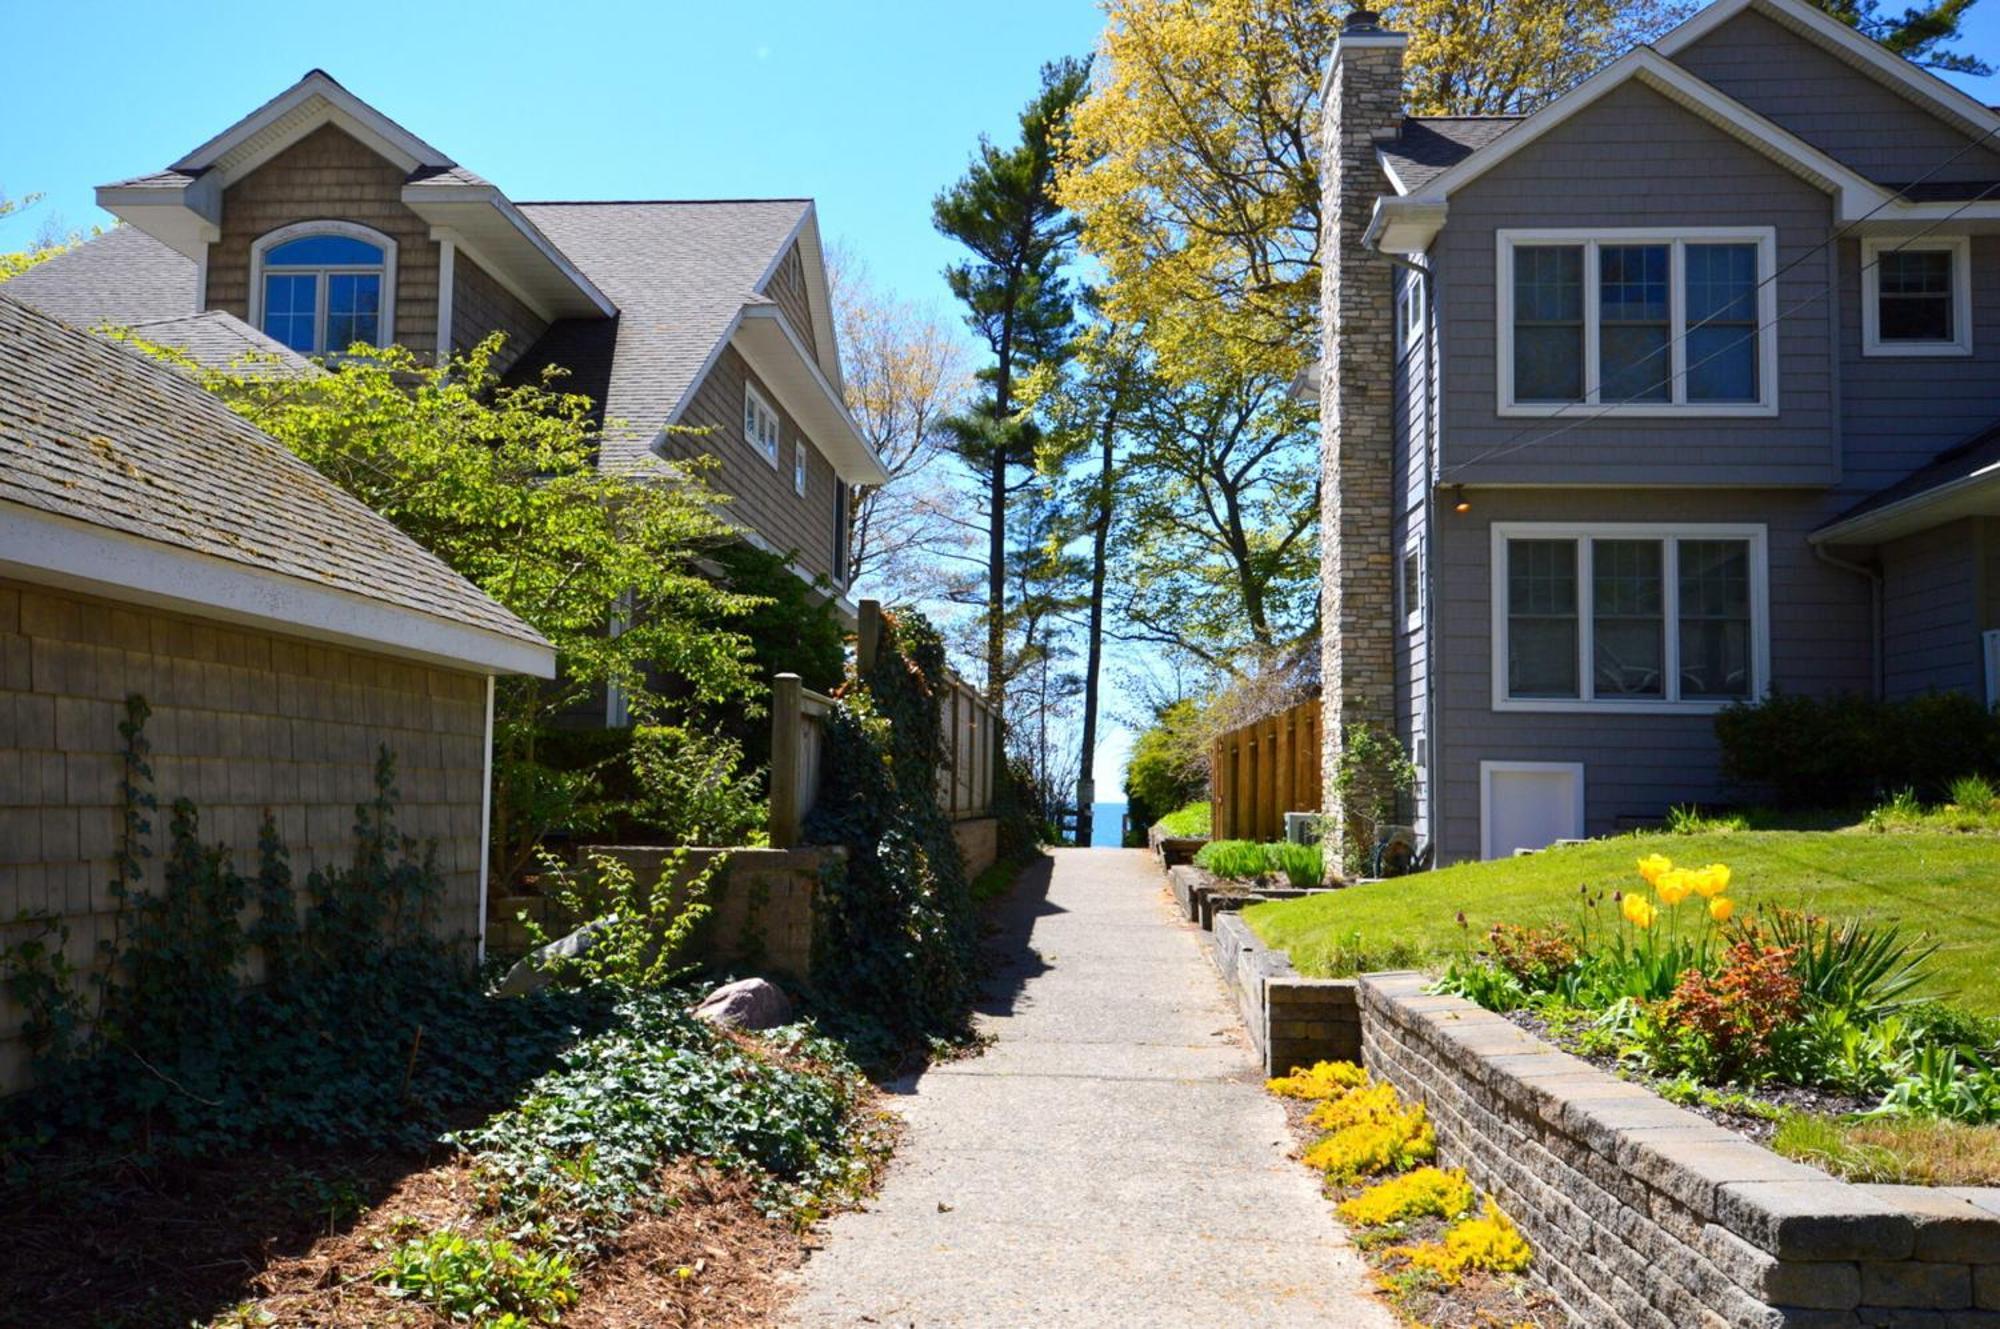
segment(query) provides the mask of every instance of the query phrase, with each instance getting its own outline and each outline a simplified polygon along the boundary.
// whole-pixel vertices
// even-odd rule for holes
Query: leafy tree
[[[1107,0],[1096,86],[1076,110],[1057,185],[1057,198],[1080,218],[1082,245],[1107,269],[1107,310],[1121,321],[1144,325],[1169,377],[1239,374],[1252,370],[1289,379],[1312,357],[1319,288],[1317,265],[1321,192],[1316,150],[1320,85],[1341,12],[1322,0]],[[1409,34],[1410,106],[1418,113],[1515,112],[1566,90],[1632,36],[1644,36],[1668,18],[1669,0],[1410,0],[1386,7],[1389,24]]]
[[[1019,117],[1020,142],[1002,149],[983,137],[966,174],[933,200],[933,220],[938,230],[969,248],[973,257],[946,269],[946,282],[967,310],[966,319],[995,359],[979,376],[987,390],[985,398],[952,422],[953,449],[981,479],[987,508],[987,585],[985,657],[988,693],[997,709],[1003,708],[1007,677],[1006,644],[1008,558],[1007,522],[1011,470],[1032,462],[1033,430],[1017,415],[1016,382],[1019,372],[1062,353],[1073,317],[1071,292],[1060,270],[1074,242],[1076,227],[1054,198],[1053,187],[1063,125],[1086,89],[1088,64],[1066,58],[1043,66],[1040,89]]]
[[[598,432],[588,397],[562,392],[558,372],[533,385],[502,386],[491,366],[502,340],[496,333],[470,352],[433,366],[402,348],[353,348],[338,371],[304,378],[186,367],[242,414],[540,631],[557,648],[560,676],[555,682],[501,679],[496,697],[494,839],[495,869],[509,875],[527,862],[539,837],[573,810],[579,790],[536,762],[536,736],[556,716],[615,684],[642,722],[746,697],[752,690],[749,644],[726,627],[763,603],[719,586],[697,562],[729,542],[732,534],[715,509],[723,500],[691,465],[669,480],[608,474],[596,466]],[[672,699],[656,685],[673,679]]]
[[[46,218],[34,241],[27,249],[0,253],[0,282],[4,282],[82,243],[87,238],[79,231],[63,231],[59,218],[51,216]],[[44,196],[39,193],[32,193],[15,198],[0,190],[0,221],[34,208]],[[93,235],[101,232],[93,227]]]
[[[1889,50],[1925,68],[1985,77],[1995,72],[1989,62],[1970,54],[1944,49],[1962,38],[1962,21],[1976,0],[1931,0],[1885,16],[1878,0],[1813,0],[1817,6],[1883,44]]]
[[[1290,398],[1286,383],[1271,374],[1248,374],[1178,385],[1151,374],[1125,424],[1127,442],[1116,552],[1123,636],[1190,655],[1212,669],[1234,672],[1242,657],[1267,655],[1317,633],[1317,439],[1311,412]]]
[[[864,438],[871,444],[888,474],[886,483],[854,492],[850,508],[848,586],[861,585],[888,602],[926,598],[935,592],[937,562],[970,558],[967,526],[956,515],[961,499],[950,489],[946,456],[951,435],[945,423],[963,408],[972,385],[967,346],[937,313],[913,302],[896,299],[876,287],[856,257],[836,249],[828,265],[843,362],[846,403]]]

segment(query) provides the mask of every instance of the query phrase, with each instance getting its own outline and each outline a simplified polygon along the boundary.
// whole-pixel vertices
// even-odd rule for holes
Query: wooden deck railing
[[[779,674],[774,678],[771,703],[772,735],[769,835],[773,848],[796,847],[802,828],[817,799],[823,772],[823,718],[833,704],[830,699],[805,688],[797,674]],[[939,793],[952,820],[969,820],[991,815],[1000,726],[991,706],[971,685],[952,674],[948,694],[939,702],[943,757],[938,771]],[[873,667],[881,636],[881,604],[875,600],[863,600],[860,609],[857,652],[863,671]]]
[[[1221,734],[1211,748],[1212,835],[1218,839],[1276,840],[1283,837],[1285,812],[1321,810],[1321,702],[1311,699]]]

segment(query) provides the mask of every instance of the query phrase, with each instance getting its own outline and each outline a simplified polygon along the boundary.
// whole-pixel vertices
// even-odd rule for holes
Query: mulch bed
[[[1554,1299],[1528,1277],[1496,1275],[1478,1270],[1469,1271],[1455,1284],[1444,1286],[1429,1278],[1398,1277],[1402,1261],[1386,1253],[1390,1247],[1439,1239],[1446,1226],[1442,1220],[1430,1218],[1386,1228],[1350,1230],[1350,1238],[1373,1269],[1384,1301],[1407,1323],[1438,1329],[1557,1329],[1569,1323]],[[1298,1159],[1320,1134],[1306,1122],[1316,1103],[1283,1098],[1289,1128],[1298,1147],[1292,1155]],[[1330,1203],[1337,1204],[1374,1184],[1370,1182],[1350,1187],[1328,1184],[1324,1189]]]
[[[1866,1112],[1876,1106],[1877,1100],[1820,1089],[1778,1084],[1731,1086],[1725,1091],[1773,1112],[1798,1111],[1817,1116],[1836,1117]],[[1507,1013],[1507,1019],[1532,1034],[1610,1074],[1657,1091],[1663,1079],[1647,1075],[1609,1055],[1583,1052],[1574,1038],[1554,1031],[1540,1014],[1526,1009]],[[1714,1123],[1732,1130],[1761,1145],[1768,1145],[1778,1130],[1776,1118],[1735,1104],[1713,1104],[1696,1101],[1678,1105]]]

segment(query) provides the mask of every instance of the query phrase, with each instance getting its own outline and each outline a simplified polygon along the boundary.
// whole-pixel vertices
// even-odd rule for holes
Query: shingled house
[[[436,842],[447,885],[441,923],[448,934],[483,946],[493,681],[496,675],[553,676],[555,652],[537,633],[399,531],[193,383],[147,357],[33,310],[0,291],[0,921],[52,915],[68,926],[72,962],[89,965],[113,923],[112,879],[126,698],[144,698],[157,797],[195,801],[205,838],[251,852],[265,809],[273,811],[298,873],[350,860],[355,806],[372,797],[374,755],[385,744],[397,758],[402,830]],[[0,1094],[20,1086],[24,1071],[18,1016],[0,997]],[[157,890],[161,856],[153,856],[147,884]]]
[[[210,360],[225,358],[227,337],[267,339],[303,356],[329,356],[356,342],[403,346],[426,356],[468,349],[496,330],[508,336],[502,368],[519,380],[559,365],[612,423],[601,464],[625,472],[665,471],[677,457],[712,456],[711,482],[732,498],[724,513],[752,543],[787,556],[800,577],[823,584],[844,608],[848,496],[887,477],[843,406],[841,369],[816,212],[809,199],[517,203],[317,70],[161,171],[99,187],[98,202],[127,223],[12,280],[9,292],[78,326],[135,325],[211,313],[211,327],[162,326],[156,337]]]

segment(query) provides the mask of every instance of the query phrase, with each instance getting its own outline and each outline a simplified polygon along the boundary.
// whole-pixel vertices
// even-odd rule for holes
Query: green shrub
[[[1262,876],[1268,869],[1268,861],[1264,846],[1252,841],[1234,840],[1218,840],[1204,845],[1197,853],[1194,860],[1196,866],[1218,877],[1235,880],[1253,880]]]
[[[1853,808],[1887,791],[1908,788],[1920,799],[1940,799],[1957,779],[1969,775],[2000,777],[2000,717],[1975,699],[1959,693],[1936,693],[1885,703],[1849,695],[1818,698],[1776,693],[1762,702],[1734,704],[1715,718],[1725,778],[1768,794],[1784,808]]]
[[[1280,872],[1292,887],[1306,889],[1319,887],[1324,883],[1322,850],[1320,843],[1302,844],[1279,842],[1266,846],[1267,871]]]
[[[509,1323],[552,1325],[577,1298],[574,1264],[562,1254],[522,1249],[506,1240],[436,1232],[411,1240],[394,1250],[376,1276],[392,1296],[418,1301],[453,1319],[485,1325],[511,1316]]]
[[[1950,803],[1957,808],[1976,815],[1985,816],[2000,810],[2000,790],[1996,790],[1995,784],[1982,776],[1973,775],[1959,777],[1952,782],[1949,792]]]
[[[1155,823],[1164,835],[1177,838],[1207,838],[1212,832],[1212,811],[1210,802],[1203,801],[1187,804],[1159,818]]]
[[[728,736],[668,725],[647,725],[635,729],[629,751],[637,792],[629,810],[632,818],[673,845],[736,846],[755,844],[762,839],[768,810],[762,792],[762,771],[744,769],[743,746]]]
[[[1201,797],[1207,791],[1206,741],[1199,705],[1193,700],[1182,700],[1160,709],[1153,724],[1136,738],[1126,770],[1124,787],[1134,824],[1145,825]]]

